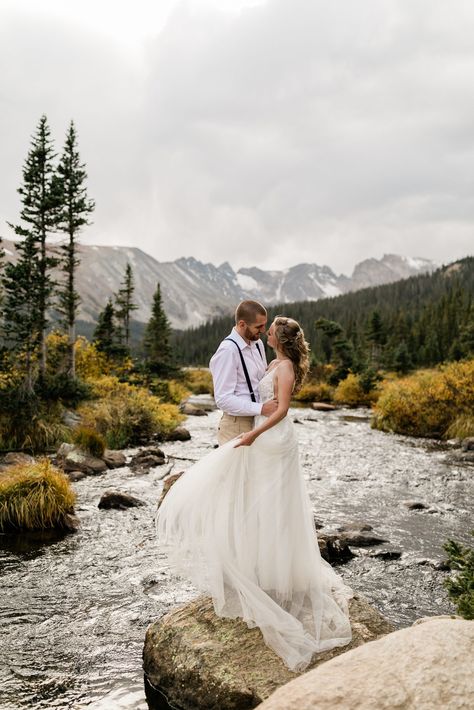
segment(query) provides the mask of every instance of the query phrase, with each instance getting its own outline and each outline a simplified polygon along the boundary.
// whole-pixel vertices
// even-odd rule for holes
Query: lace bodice
[[[278,365],[264,375],[264,376],[260,381],[258,385],[258,389],[260,400],[263,403],[273,399],[274,395],[274,373],[278,366]]]

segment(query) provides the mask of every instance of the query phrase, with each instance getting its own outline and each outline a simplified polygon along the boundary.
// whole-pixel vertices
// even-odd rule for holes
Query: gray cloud
[[[90,177],[90,191],[97,201],[95,223],[84,237],[89,241],[138,245],[161,260],[190,255],[217,263],[227,260],[236,266],[258,264],[264,267],[285,267],[301,261],[325,262],[337,270],[350,271],[356,260],[389,252],[430,257],[445,262],[473,251],[474,195],[471,163],[474,146],[474,95],[471,90],[474,55],[472,40],[474,9],[467,0],[448,6],[439,0],[334,2],[315,0],[272,0],[231,14],[178,2],[165,25],[147,45],[140,61],[111,40],[62,23],[11,15],[0,31],[2,65],[1,98],[2,169],[0,175],[0,217],[11,218],[18,205],[14,195],[29,137],[40,114],[46,112],[60,143],[70,116],[75,118]]]

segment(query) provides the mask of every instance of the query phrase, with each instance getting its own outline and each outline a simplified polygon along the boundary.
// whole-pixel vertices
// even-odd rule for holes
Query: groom
[[[235,314],[235,325],[228,337],[223,340],[209,362],[214,384],[214,395],[217,407],[224,412],[218,427],[218,444],[222,445],[242,433],[250,431],[253,427],[254,416],[261,414],[268,417],[277,409],[278,403],[275,399],[263,404],[259,402],[258,385],[265,373],[267,365],[265,351],[259,336],[265,331],[267,320],[267,311],[258,301],[245,300],[238,305]]]

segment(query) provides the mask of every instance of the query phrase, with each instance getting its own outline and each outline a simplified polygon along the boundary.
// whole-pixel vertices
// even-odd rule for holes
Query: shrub
[[[203,368],[187,368],[184,373],[184,380],[185,384],[193,394],[209,394],[213,395],[213,382],[210,370]]]
[[[160,400],[166,402],[178,405],[189,397],[190,391],[184,384],[176,380],[162,380],[154,377],[150,384],[150,389],[152,393],[160,398]]]
[[[376,389],[371,389],[368,391],[363,387],[364,383],[361,379],[361,376],[351,373],[345,379],[340,381],[334,393],[334,401],[338,403],[347,405],[351,407],[364,406],[369,406],[376,400],[378,395]]]
[[[20,388],[15,389],[1,393],[0,400],[0,448],[11,450],[27,449],[37,453],[46,451],[57,446],[64,441],[71,441],[71,429],[65,425],[62,419],[63,408],[61,404],[57,402],[44,403],[33,393],[29,393]]]
[[[329,402],[332,400],[335,389],[325,382],[311,382],[311,381],[304,384],[294,398],[295,400],[305,402],[314,402],[318,401],[325,402]]]
[[[443,547],[448,554],[450,568],[456,570],[460,573],[456,577],[445,579],[444,584],[450,597],[456,605],[459,615],[468,620],[474,620],[474,549],[464,547],[452,540],[448,540]]]
[[[375,407],[372,425],[377,428],[414,436],[437,437],[446,437],[454,435],[454,421],[467,423],[474,410],[474,360],[467,360],[441,366],[437,369],[419,371],[410,376],[385,384]]]
[[[104,437],[92,428],[80,426],[73,431],[73,442],[85,451],[98,458],[102,457],[104,453],[106,445]]]
[[[173,404],[164,404],[156,397],[152,395],[146,390],[119,383],[120,387],[115,388],[113,393],[97,401],[82,405],[79,411],[85,426],[96,430],[105,438],[108,448],[121,448],[155,438],[163,438],[175,428],[185,418],[179,412],[178,407]]]
[[[45,459],[29,464],[19,464],[9,468],[0,475],[0,530],[18,529],[31,530],[58,527],[67,527],[66,522],[67,516],[72,512],[76,497],[69,480],[65,474],[53,467],[49,460]]]

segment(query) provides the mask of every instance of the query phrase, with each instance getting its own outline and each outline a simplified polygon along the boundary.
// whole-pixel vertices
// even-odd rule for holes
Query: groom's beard
[[[245,333],[245,338],[248,340],[252,341],[256,341],[260,339],[260,333],[255,334],[250,331],[250,329],[246,328]]]

